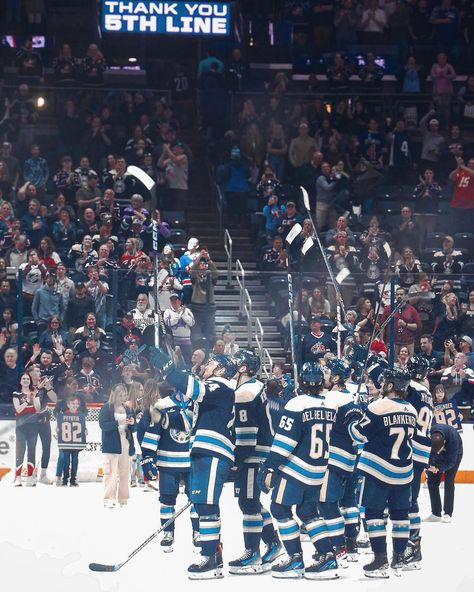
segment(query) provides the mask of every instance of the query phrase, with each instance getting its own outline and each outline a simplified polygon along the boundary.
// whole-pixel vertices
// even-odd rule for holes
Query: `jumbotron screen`
[[[187,35],[216,36],[225,36],[230,34],[231,6],[228,2],[167,2],[127,0],[102,0],[102,15],[101,26],[103,32]]]

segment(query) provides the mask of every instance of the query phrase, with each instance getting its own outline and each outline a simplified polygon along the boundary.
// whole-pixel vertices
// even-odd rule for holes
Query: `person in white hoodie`
[[[180,296],[176,293],[170,293],[170,307],[164,311],[164,325],[172,331],[174,347],[179,346],[184,359],[189,366],[191,363],[191,358],[193,350],[191,340],[191,328],[195,322],[193,313],[182,302]]]

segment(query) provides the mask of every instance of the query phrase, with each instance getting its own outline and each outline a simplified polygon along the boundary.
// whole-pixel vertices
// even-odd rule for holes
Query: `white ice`
[[[456,488],[455,511],[452,524],[428,523],[422,525],[423,570],[405,573],[399,578],[393,576],[388,580],[369,580],[362,575],[362,565],[370,560],[371,555],[360,555],[359,562],[340,572],[341,580],[315,583],[303,580],[277,580],[268,575],[242,576],[226,576],[221,580],[196,582],[187,580],[187,566],[198,557],[193,551],[188,511],[177,519],[175,548],[172,554],[163,554],[157,538],[118,572],[97,574],[87,570],[90,562],[117,564],[150,535],[159,524],[159,509],[158,494],[144,492],[140,489],[132,489],[129,505],[123,509],[104,509],[102,503],[102,483],[81,483],[78,488],[57,488],[53,486],[38,485],[34,488],[14,488],[8,476],[0,482],[0,576],[3,590],[7,582],[20,592],[31,590],[54,592],[98,592],[155,590],[161,592],[226,590],[242,592],[243,587],[248,591],[317,589],[337,592],[350,586],[351,592],[393,590],[432,592],[474,592],[474,579],[472,561],[472,548],[474,485],[461,485]],[[230,484],[225,487],[221,502],[224,552],[224,562],[237,558],[242,552],[241,516]],[[429,514],[428,491],[421,489],[421,516]],[[310,563],[313,546],[309,543],[303,543],[305,557]],[[186,502],[185,495],[179,495],[177,507]]]

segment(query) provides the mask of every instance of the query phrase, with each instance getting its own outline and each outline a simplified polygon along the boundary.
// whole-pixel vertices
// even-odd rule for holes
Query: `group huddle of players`
[[[302,366],[297,390],[290,380],[271,379],[265,384],[256,378],[261,360],[250,350],[239,350],[235,356],[213,355],[198,377],[177,369],[166,354],[156,348],[151,360],[174,390],[174,394],[158,401],[151,410],[145,410],[138,429],[145,479],[160,478],[161,524],[168,523],[161,544],[165,552],[173,549],[175,504],[181,483],[192,504],[193,543],[201,549],[201,558],[187,568],[190,579],[209,579],[223,576],[223,565],[219,501],[224,483],[232,479],[243,518],[244,554],[227,564],[231,574],[256,574],[269,571],[275,578],[338,579],[340,569],[358,560],[360,547],[372,548],[373,560],[362,568],[367,577],[388,578],[392,569],[396,572],[421,568],[420,519],[417,502],[422,472],[429,464],[434,406],[426,378],[430,366],[424,357],[411,357],[406,369],[388,367],[386,360],[370,353],[365,376],[363,363],[334,357],[323,364],[308,362]],[[304,564],[301,540],[308,537],[314,547],[313,564]],[[387,556],[387,517],[391,518],[392,554],[390,562]],[[260,493],[271,493],[271,507],[263,508]]]

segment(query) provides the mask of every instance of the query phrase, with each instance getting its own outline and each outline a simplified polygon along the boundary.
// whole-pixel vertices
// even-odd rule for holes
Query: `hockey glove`
[[[154,459],[151,457],[146,457],[141,460],[141,465],[143,473],[147,480],[156,480],[158,477],[158,471]]]
[[[152,365],[161,370],[164,378],[173,371],[176,367],[173,362],[171,358],[162,350],[152,346],[148,347],[149,358]]]
[[[257,476],[257,484],[260,489],[263,493],[268,493],[273,487],[274,473],[273,469],[271,469],[262,465],[259,469]]]

